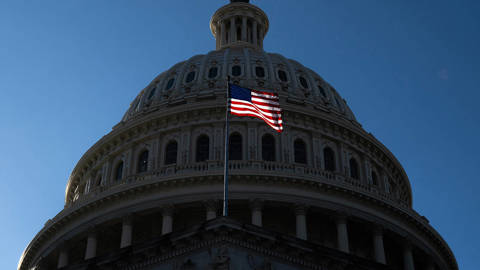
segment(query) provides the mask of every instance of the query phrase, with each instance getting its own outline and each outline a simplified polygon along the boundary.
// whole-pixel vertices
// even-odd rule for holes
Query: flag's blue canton
[[[231,84],[230,85],[230,98],[235,99],[243,100],[248,102],[252,102],[251,101],[252,98],[250,89],[243,88],[239,86]]]

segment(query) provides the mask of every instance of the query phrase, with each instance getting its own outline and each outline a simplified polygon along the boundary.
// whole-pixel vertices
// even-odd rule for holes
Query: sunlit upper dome
[[[132,103],[122,120],[124,122],[143,116],[160,108],[183,105],[185,107],[210,99],[223,98],[225,94],[226,77],[230,76],[235,83],[248,87],[278,91],[283,101],[295,107],[315,107],[319,112],[327,113],[357,124],[354,115],[344,100],[333,87],[324,80],[315,72],[294,60],[288,59],[279,54],[268,53],[263,50],[263,41],[269,27],[268,17],[262,10],[246,1],[233,1],[221,8],[211,17],[210,28],[216,39],[216,49],[204,55],[196,55],[185,61],[178,63],[155,78],[146,88],[142,90]]]

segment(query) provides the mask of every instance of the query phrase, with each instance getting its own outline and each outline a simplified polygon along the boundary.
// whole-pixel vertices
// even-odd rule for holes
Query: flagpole
[[[226,103],[226,109],[225,122],[226,120],[225,129],[225,153],[224,158],[225,156],[224,165],[224,188],[223,209],[223,216],[228,216],[228,163],[229,159],[228,155],[229,153],[228,149],[229,143],[228,137],[229,139],[229,93],[230,91],[229,86],[230,82],[230,78],[231,77],[227,76]]]

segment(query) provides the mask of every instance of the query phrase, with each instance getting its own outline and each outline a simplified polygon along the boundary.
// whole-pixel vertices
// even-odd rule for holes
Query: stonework
[[[454,255],[440,235],[429,224],[428,220],[413,209],[410,182],[400,163],[387,148],[361,127],[351,110],[335,89],[316,73],[293,60],[263,50],[263,39],[269,30],[268,16],[259,8],[245,1],[233,1],[214,13],[209,26],[216,39],[216,50],[180,62],[154,79],[134,100],[120,122],[84,154],[74,169],[67,184],[64,209],[45,224],[26,249],[17,269],[325,269],[435,269],[439,270],[458,269]],[[235,159],[229,162],[230,180],[230,216],[221,218],[221,202],[223,191],[226,85],[227,75],[236,83],[246,87],[272,89],[278,92],[284,114],[285,132],[278,134],[258,119],[231,116],[229,137],[236,136]]]

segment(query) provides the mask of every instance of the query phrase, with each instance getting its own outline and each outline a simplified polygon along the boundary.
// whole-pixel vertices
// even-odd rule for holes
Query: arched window
[[[278,70],[278,76],[281,81],[286,82],[288,81],[287,75],[285,71],[281,70]]]
[[[359,179],[359,171],[358,164],[355,158],[351,158],[349,162],[350,168],[350,176],[355,179]]]
[[[300,83],[303,88],[309,88],[309,86],[307,80],[302,76],[300,77],[299,78]]]
[[[172,141],[167,144],[165,152],[165,165],[175,164],[177,161],[177,153],[178,145],[176,141]]]
[[[115,180],[118,181],[122,179],[123,177],[123,169],[124,165],[123,161],[120,161],[117,165],[115,171]]]
[[[152,88],[149,94],[148,99],[149,100],[154,96],[156,91],[156,87],[155,86],[153,89]]]
[[[229,160],[242,160],[242,137],[240,134],[236,133],[230,135],[229,142]]]
[[[237,65],[236,65],[232,67],[232,76],[240,76],[241,74],[241,66]]]
[[[372,184],[374,185],[378,185],[378,179],[377,174],[376,172],[372,170],[371,176],[372,180]]]
[[[149,153],[148,150],[145,150],[139,155],[137,167],[137,172],[140,173],[146,172],[148,168],[148,157]]]
[[[209,70],[208,77],[211,79],[216,77],[218,73],[218,68],[216,67],[211,67]]]
[[[264,68],[260,66],[256,66],[255,70],[256,76],[260,78],[264,78],[265,76],[265,70]]]
[[[306,146],[305,142],[301,139],[296,139],[294,142],[294,159],[295,163],[297,163],[306,164],[307,162],[306,150]]]
[[[171,78],[167,83],[166,88],[165,86],[165,90],[168,90],[172,88],[175,81],[175,78]]]
[[[209,159],[209,137],[205,135],[201,135],[197,140],[196,151],[196,162],[201,162],[205,161]]]
[[[195,77],[195,71],[192,71],[188,73],[186,79],[186,83],[189,83],[193,81]]]
[[[266,134],[262,136],[262,159],[266,161],[275,161],[275,141],[274,137],[270,134]]]
[[[335,156],[334,152],[330,147],[326,147],[323,151],[324,157],[324,166],[326,171],[335,171]]]

